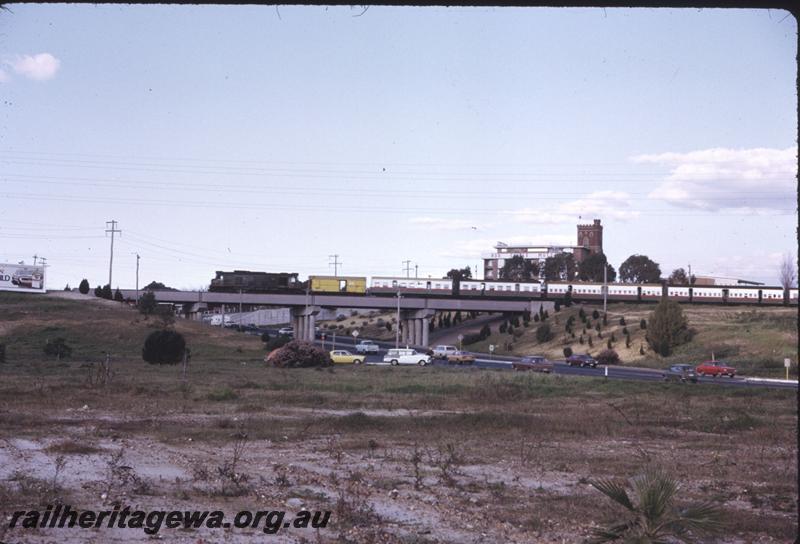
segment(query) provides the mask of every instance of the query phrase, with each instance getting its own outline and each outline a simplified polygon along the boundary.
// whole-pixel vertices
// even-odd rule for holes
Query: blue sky
[[[104,222],[117,219],[123,235],[115,241],[114,286],[133,287],[137,252],[141,257],[140,283],[156,280],[187,289],[205,286],[216,270],[243,269],[328,274],[331,253],[344,263],[339,273],[354,275],[402,275],[403,260],[418,264],[420,276],[440,276],[452,267],[475,266],[497,241],[575,243],[577,223],[599,218],[605,226],[605,250],[615,268],[632,253],[647,254],[666,272],[692,264],[692,270],[775,282],[781,254],[796,251],[796,20],[785,11],[725,10],[373,7],[359,17],[359,7],[173,6],[12,5],[0,18],[0,262],[32,261],[32,255],[47,256],[49,288],[75,285],[85,276],[93,286],[107,281],[109,245]]]

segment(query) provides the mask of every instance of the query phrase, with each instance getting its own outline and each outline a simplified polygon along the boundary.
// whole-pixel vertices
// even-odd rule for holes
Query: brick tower
[[[585,225],[577,225],[577,245],[588,249],[581,250],[576,256],[576,261],[580,262],[589,255],[603,252],[602,240],[603,228],[599,219],[594,219],[593,224]]]

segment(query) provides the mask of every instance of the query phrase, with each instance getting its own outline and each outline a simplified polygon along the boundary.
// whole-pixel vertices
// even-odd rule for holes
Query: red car
[[[707,361],[697,366],[695,370],[698,376],[727,376],[733,378],[736,374],[736,369],[718,361]]]

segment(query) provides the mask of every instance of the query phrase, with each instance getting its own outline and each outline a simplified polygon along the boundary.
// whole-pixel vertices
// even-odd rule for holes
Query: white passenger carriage
[[[471,280],[462,280],[459,286],[460,296],[506,296],[539,298],[541,291],[541,285],[537,282],[514,282]]]
[[[452,279],[446,278],[416,278],[394,277],[372,277],[370,283],[370,291],[376,293],[422,293],[448,295],[452,294],[453,284]]]

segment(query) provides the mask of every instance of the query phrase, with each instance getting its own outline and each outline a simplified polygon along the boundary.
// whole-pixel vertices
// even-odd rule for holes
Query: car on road
[[[465,364],[473,364],[477,358],[475,356],[467,352],[459,350],[450,354],[446,356],[446,359],[449,364],[456,364],[460,365]]]
[[[452,345],[438,345],[433,348],[431,355],[432,357],[438,359],[447,359],[448,356],[455,353],[455,352],[459,351],[457,347]]]
[[[383,358],[383,362],[393,364],[391,365],[406,364],[416,364],[422,366],[424,366],[431,363],[431,357],[425,354],[416,352],[414,349],[406,348],[402,349],[390,349]]]
[[[288,336],[293,337],[294,335],[294,329],[291,327],[283,327],[278,330],[278,335]]]
[[[675,381],[684,383],[688,381],[694,383],[698,381],[694,366],[687,364],[676,364],[670,366],[662,375],[663,381]]]
[[[731,378],[735,377],[737,370],[733,367],[729,366],[724,363],[717,361],[707,361],[695,367],[695,371],[698,376],[727,376]]]
[[[569,366],[577,366],[584,367],[588,366],[593,368],[597,368],[597,361],[588,354],[574,354],[567,357],[566,362]]]
[[[528,370],[540,372],[551,373],[554,369],[554,363],[543,356],[524,356],[520,360],[512,362],[512,366],[515,371],[524,371]]]
[[[361,355],[353,354],[346,350],[334,350],[330,352],[330,356],[333,363],[346,364],[354,364],[358,365],[364,362],[365,356]]]
[[[360,343],[356,344],[355,349],[357,353],[363,354],[372,353],[377,354],[380,348],[378,344],[371,340],[362,340]]]

